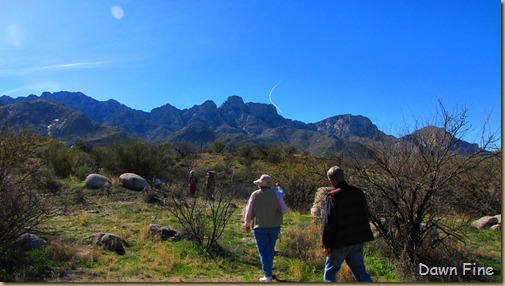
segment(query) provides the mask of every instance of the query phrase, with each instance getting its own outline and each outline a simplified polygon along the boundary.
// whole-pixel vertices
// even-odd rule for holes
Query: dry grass
[[[344,262],[341,267],[337,275],[337,281],[340,282],[356,282],[355,278],[347,264]]]
[[[81,226],[85,226],[87,223],[88,222],[87,213],[85,210],[81,210],[79,214],[79,219]]]
[[[179,259],[178,257],[169,251],[165,244],[160,243],[159,242],[155,248],[156,253],[154,261],[155,267],[156,270],[167,273],[171,272],[175,264]]]
[[[307,273],[305,268],[307,267],[302,261],[298,260],[291,260],[289,264],[289,271],[291,274],[291,278],[295,281],[304,281],[307,277],[306,273]]]
[[[286,228],[282,236],[282,252],[287,256],[293,258],[297,258],[311,265],[317,265],[322,263],[325,259],[324,252],[321,246],[320,227],[317,223],[312,222],[306,223],[301,223],[299,221],[296,227]]]

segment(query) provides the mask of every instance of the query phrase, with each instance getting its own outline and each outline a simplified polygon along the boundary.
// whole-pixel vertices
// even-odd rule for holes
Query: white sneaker
[[[265,277],[267,276],[264,277],[259,279],[260,282],[272,282],[272,277]]]

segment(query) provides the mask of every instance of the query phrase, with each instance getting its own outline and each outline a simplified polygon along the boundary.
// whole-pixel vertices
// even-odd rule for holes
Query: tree
[[[156,176],[164,180],[168,180],[170,171],[174,164],[173,160],[168,153],[171,147],[170,144],[162,144],[157,146],[153,146],[141,140],[136,140],[129,142],[115,145],[109,148],[112,150],[108,153],[101,149],[97,149],[93,154],[96,161],[102,166],[110,172],[117,174],[128,172],[136,173],[137,174],[148,180]],[[106,156],[107,160],[104,160],[103,156]]]
[[[328,185],[326,173],[330,163],[326,160],[303,155],[299,155],[293,156],[285,153],[280,163],[272,167],[271,174],[274,179],[282,185],[286,192],[284,199],[286,203],[290,208],[301,211],[308,211],[312,204],[316,192],[319,187]]]
[[[239,162],[244,165],[248,167],[250,167],[256,157],[256,149],[251,143],[247,143],[239,147],[237,151],[238,151]]]
[[[174,147],[174,149],[177,153],[181,159],[183,159],[192,154],[196,153],[195,149],[192,147],[190,143],[186,141],[184,141],[177,143]]]
[[[470,130],[467,119],[467,110],[456,108],[449,112],[440,101],[435,116],[426,122],[422,129],[416,126],[416,131],[397,140],[368,143],[368,160],[352,158],[350,164],[355,176],[355,184],[361,187],[368,193],[371,210],[371,220],[390,247],[393,253],[399,257],[404,265],[416,266],[419,261],[426,259],[425,247],[429,241],[432,248],[440,244],[450,251],[449,238],[460,238],[458,230],[465,222],[450,219],[457,213],[454,198],[448,196],[457,189],[464,189],[468,186],[458,184],[461,178],[495,155],[487,151],[496,141],[496,135],[482,136],[482,146],[472,151],[461,149],[461,140]]]
[[[66,178],[70,176],[75,174],[77,169],[83,165],[81,161],[87,154],[80,150],[76,148],[70,148],[64,143],[55,140],[51,140],[46,149],[46,156],[48,165],[50,165],[54,171],[55,175],[61,178]]]
[[[224,150],[226,146],[226,142],[218,140],[217,140],[213,142],[209,148],[209,152],[211,153],[215,153],[219,154],[223,153]]]

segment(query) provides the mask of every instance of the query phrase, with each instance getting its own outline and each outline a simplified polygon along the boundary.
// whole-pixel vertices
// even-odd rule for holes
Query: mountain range
[[[71,144],[82,141],[98,145],[102,145],[121,140],[140,139],[153,144],[187,142],[198,148],[205,148],[217,140],[225,142],[229,148],[249,143],[259,145],[288,144],[314,155],[338,152],[360,152],[365,148],[363,144],[368,141],[397,140],[394,136],[388,135],[378,129],[369,118],[359,115],[338,115],[313,123],[306,123],[281,117],[273,105],[258,103],[245,103],[240,96],[230,96],[219,108],[211,99],[187,109],[180,110],[169,104],[164,105],[147,112],[133,109],[114,100],[98,101],[80,92],[61,91],[53,93],[45,92],[39,96],[33,95],[15,98],[4,96],[0,97],[0,124],[7,124],[31,130],[40,135],[46,135]],[[471,152],[479,149],[478,145],[460,141],[459,149]]]

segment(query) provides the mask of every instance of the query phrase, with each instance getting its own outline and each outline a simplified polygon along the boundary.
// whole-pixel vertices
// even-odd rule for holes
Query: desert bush
[[[320,221],[312,221],[310,222],[300,223],[294,227],[285,228],[282,232],[282,238],[279,244],[282,254],[288,257],[299,259],[305,263],[311,265],[324,265],[325,258],[322,246],[321,232],[322,228]]]
[[[235,153],[237,157],[237,161],[241,164],[247,167],[250,167],[258,157],[258,153],[257,149],[254,145],[250,143],[245,143],[247,144],[241,145],[242,146],[236,148]]]
[[[291,209],[303,212],[308,212],[312,204],[316,192],[319,187],[328,185],[328,182],[326,178],[326,171],[316,171],[313,166],[322,166],[321,161],[315,158],[310,157],[308,156],[298,155],[296,156],[285,156],[281,163],[272,166],[270,171],[273,178],[280,183],[286,192],[284,199],[286,203]]]
[[[219,154],[223,153],[226,146],[226,142],[218,140],[216,141],[214,141],[208,149],[208,152],[211,153],[215,153]]]
[[[0,132],[0,204],[3,208],[0,212],[0,252],[21,235],[31,231],[37,231],[38,225],[47,219],[50,213],[49,208],[42,196],[36,190],[36,186],[40,185],[40,182],[36,181],[38,177],[32,175],[39,172],[43,166],[43,162],[40,158],[41,153],[47,141],[25,131],[16,132],[8,127],[4,127]]]
[[[89,263],[93,263],[97,261],[99,254],[97,250],[89,249],[85,249],[81,246],[75,243],[67,243],[60,241],[52,241],[48,246],[42,249],[35,250],[28,252],[19,252],[14,249],[10,250],[7,254],[8,259],[4,258],[10,263],[0,266],[0,281],[7,281],[40,282],[49,280],[58,281],[58,279],[66,274],[68,268],[75,269],[79,266]],[[5,270],[9,273],[3,275],[1,270]]]
[[[437,231],[439,235],[437,245],[450,249],[450,238],[460,238],[458,231],[466,222],[455,220],[448,220],[456,213],[455,202],[457,198],[446,196],[453,191],[467,187],[458,183],[461,177],[468,174],[482,163],[493,157],[485,150],[495,142],[495,136],[483,137],[481,148],[471,152],[471,149],[461,150],[460,139],[468,132],[467,109],[456,109],[448,112],[441,103],[434,116],[423,126],[416,126],[416,131],[395,141],[372,142],[367,146],[370,151],[368,155],[370,159],[354,158],[350,161],[350,173],[355,175],[353,179],[354,183],[365,190],[368,195],[372,221],[395,255],[400,258],[405,269],[414,267],[421,261],[433,231]],[[461,151],[467,151],[463,156]]]
[[[462,176],[456,178],[457,183],[445,193],[441,196],[440,203],[444,203],[450,201],[454,203],[458,213],[467,215],[472,218],[488,215],[501,214],[502,204],[502,169],[501,152],[492,155],[488,160],[478,166]]]
[[[187,141],[183,141],[174,145],[174,150],[178,155],[179,158],[183,159],[192,154],[195,154],[196,152],[195,148],[188,142]]]
[[[178,220],[185,232],[189,237],[196,248],[203,253],[212,253],[214,249],[217,249],[217,243],[233,216],[232,216],[236,209],[235,205],[232,201],[234,197],[234,193],[233,188],[226,187],[223,183],[217,183],[215,187],[213,198],[205,199],[194,197],[189,197],[186,189],[169,190],[170,197],[167,203],[167,210]]]
[[[83,166],[81,161],[84,156],[88,156],[84,152],[77,149],[70,148],[64,143],[53,140],[48,144],[45,154],[45,157],[47,160],[48,165],[52,167],[56,176],[60,178],[66,178],[71,175],[75,175],[78,168]]]
[[[141,140],[137,140],[124,143],[118,143],[104,149],[95,148],[93,155],[95,160],[100,167],[106,169],[108,173],[116,175],[129,172],[137,174],[148,180],[156,176],[165,181],[171,177],[171,170],[175,163],[173,159],[169,154],[170,145],[168,144],[153,146]]]

